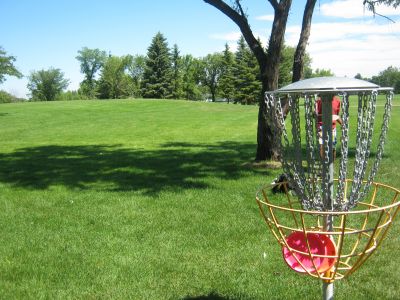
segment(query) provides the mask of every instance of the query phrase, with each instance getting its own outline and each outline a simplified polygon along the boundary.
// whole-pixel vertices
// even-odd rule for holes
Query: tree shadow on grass
[[[0,182],[11,184],[15,186],[31,189],[46,189],[54,185],[62,185],[72,189],[101,189],[117,191],[139,191],[146,194],[155,194],[167,189],[190,189],[195,188],[202,189],[210,187],[209,177],[213,177],[225,179],[237,179],[251,171],[242,167],[243,162],[250,158],[254,150],[254,145],[231,142],[222,142],[218,144],[202,144],[172,143],[166,144],[160,149],[151,150],[139,149],[125,149],[118,145],[90,145],[68,146],[53,145],[23,148],[11,153],[0,153]]]

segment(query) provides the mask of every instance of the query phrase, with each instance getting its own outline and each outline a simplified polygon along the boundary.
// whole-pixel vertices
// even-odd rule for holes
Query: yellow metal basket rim
[[[288,183],[286,182],[282,182],[280,183],[266,185],[261,188],[257,191],[256,196],[257,201],[273,208],[281,210],[299,213],[315,215],[332,215],[336,216],[346,214],[359,214],[375,212],[389,209],[400,205],[400,200],[388,205],[379,207],[375,205],[371,205],[367,203],[363,202],[358,203],[371,207],[377,207],[373,208],[358,210],[344,211],[321,211],[309,210],[311,211],[301,209],[293,208],[286,207],[273,204],[270,201],[266,202],[260,199],[259,194],[264,192],[262,191],[267,188],[270,189],[274,187],[280,185]],[[381,183],[373,182],[372,185],[379,187],[383,187],[391,190],[396,193],[393,199],[394,199],[400,194],[400,190],[388,185]],[[351,178],[345,181],[352,182]],[[262,197],[267,200],[267,197]],[[335,181],[339,181],[336,178]]]

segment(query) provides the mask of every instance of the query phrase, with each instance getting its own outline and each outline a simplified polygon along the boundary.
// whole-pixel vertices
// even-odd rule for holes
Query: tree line
[[[84,77],[77,91],[65,91],[69,83],[60,69],[50,68],[46,70],[32,71],[28,76],[28,88],[30,92],[30,100],[37,101],[96,99],[143,98],[201,100],[208,99],[213,102],[220,98],[227,102],[243,104],[257,104],[261,93],[261,83],[259,66],[253,53],[242,36],[237,43],[237,48],[235,52],[231,51],[227,44],[222,52],[217,52],[198,58],[188,54],[182,56],[176,43],[170,48],[166,39],[163,34],[159,32],[153,38],[147,51],[147,55],[133,55],[115,56],[98,49],[91,49],[84,47],[78,51],[76,58],[80,64],[80,70]],[[400,93],[400,68],[391,66],[370,78],[364,78],[361,74],[357,74],[355,78],[363,79],[384,86],[393,86],[396,93]],[[292,78],[292,63],[296,48],[284,46],[279,67],[279,87],[290,83]],[[24,76],[14,67],[15,57],[8,55],[0,46],[0,83],[5,81],[6,75],[20,78]],[[304,68],[304,78],[327,76],[334,76],[330,70],[321,69],[311,70],[311,57],[307,53]],[[10,102],[19,100],[1,90],[0,95],[0,102]]]

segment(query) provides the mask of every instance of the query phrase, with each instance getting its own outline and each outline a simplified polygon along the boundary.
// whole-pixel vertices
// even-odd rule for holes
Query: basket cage
[[[288,180],[262,189],[257,193],[256,199],[265,222],[282,248],[284,258],[290,257],[291,268],[329,283],[349,276],[361,266],[381,244],[389,229],[400,207],[399,190],[374,181],[383,153],[388,127],[393,97],[392,88],[367,88],[343,89],[280,90],[266,94],[267,119],[273,122],[272,130],[275,138],[274,142],[279,151],[283,169]],[[334,145],[331,125],[334,117],[327,113],[327,107],[331,105],[333,96],[340,96],[341,104],[340,118],[342,123],[337,135],[337,147]],[[322,134],[318,135],[318,128],[316,114],[316,102],[320,97],[324,103],[323,124]],[[289,243],[290,237],[294,234],[303,241],[301,247]],[[319,239],[321,245],[326,251],[321,254],[311,242],[315,238]],[[272,188],[277,185],[281,185],[285,193],[281,196],[272,193]],[[378,93],[385,92],[384,100],[380,99],[383,109],[377,106]],[[353,94],[355,100],[356,110],[350,108],[350,98]],[[333,78],[333,83],[341,83],[343,79]],[[333,159],[336,148],[338,149],[337,161]],[[333,180],[333,174],[338,174],[337,179]]]

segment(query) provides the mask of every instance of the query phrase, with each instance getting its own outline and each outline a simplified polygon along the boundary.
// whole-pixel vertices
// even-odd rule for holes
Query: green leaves
[[[5,80],[5,75],[12,76],[19,78],[23,77],[23,75],[18,71],[14,65],[15,60],[17,59],[13,56],[8,56],[5,50],[1,47],[0,48],[0,84],[4,82]]]
[[[36,71],[32,71],[28,78],[29,81],[27,87],[31,91],[31,95],[33,100],[39,100],[50,101],[55,100],[57,95],[61,93],[62,91],[68,87],[69,83],[68,79],[64,79],[64,75],[60,69],[56,69],[51,67],[47,70],[42,70]]]
[[[85,47],[81,49],[83,50],[79,50],[76,59],[80,62],[80,66],[81,72],[85,75],[85,79],[81,84],[81,89],[84,95],[88,96],[90,98],[95,98],[95,91],[96,85],[95,76],[98,71],[102,68],[107,58],[106,52],[98,49],[90,49]]]
[[[106,61],[103,67],[100,78],[98,90],[100,98],[105,99],[114,99],[125,98],[130,96],[131,87],[133,83],[132,78],[125,72],[132,63],[133,56],[128,55],[119,57],[117,56],[110,56]]]
[[[396,94],[400,93],[400,69],[396,67],[391,66],[380,72],[377,76],[373,76],[371,80],[373,82],[383,87],[393,87]]]

